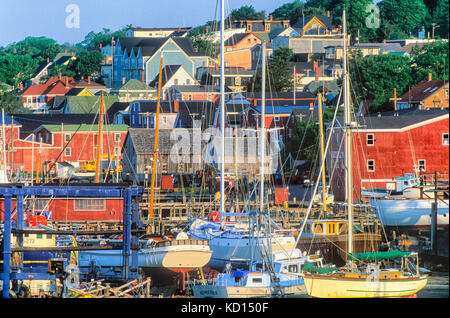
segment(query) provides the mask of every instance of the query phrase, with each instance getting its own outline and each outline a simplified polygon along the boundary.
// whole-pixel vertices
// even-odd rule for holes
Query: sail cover
[[[400,251],[394,250],[392,251],[375,252],[359,253],[352,253],[348,254],[349,258],[349,259],[354,260],[377,260],[390,259],[402,257],[411,254],[411,252],[407,251]]]

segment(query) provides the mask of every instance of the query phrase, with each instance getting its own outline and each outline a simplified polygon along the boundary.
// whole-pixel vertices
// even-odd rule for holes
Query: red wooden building
[[[123,220],[123,198],[107,198],[103,197],[95,198],[62,198],[57,198],[25,199],[24,206],[25,220],[32,215],[45,215],[49,221],[119,221]],[[4,199],[0,197],[0,221],[4,221]],[[12,211],[16,206],[16,199],[12,198]],[[17,221],[17,214],[12,218]]]
[[[17,123],[16,125],[5,126],[7,127],[5,131],[7,146],[7,153],[6,158],[8,170],[17,171],[17,170],[29,172],[38,170],[43,171],[45,162],[67,162],[71,164],[76,168],[88,161],[95,160],[97,155],[98,139],[98,125],[94,124],[76,124],[66,125],[62,124],[46,125],[39,126],[27,139],[19,139],[21,125]],[[103,126],[101,142],[101,155],[117,155],[121,160],[121,151],[128,129],[128,125],[110,125]]]
[[[387,113],[376,116],[358,117],[358,128],[353,129],[352,149],[354,200],[361,198],[361,189],[380,188],[389,188],[393,186],[393,178],[404,176],[407,172],[419,175],[420,171],[426,174],[439,173],[449,173],[449,110],[431,109],[428,110],[409,110]],[[344,144],[339,149],[339,143],[342,139],[342,126],[335,128],[336,138],[331,138],[330,150],[327,155],[327,166],[329,175],[336,164],[334,176],[331,181],[331,187],[337,201],[345,200]]]

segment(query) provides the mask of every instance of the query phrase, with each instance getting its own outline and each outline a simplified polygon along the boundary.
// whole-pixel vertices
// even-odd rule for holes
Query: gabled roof
[[[213,123],[214,119],[215,107],[213,103],[209,101],[179,101],[178,120],[180,121],[179,125],[184,128],[193,128],[193,120],[200,121],[202,129],[209,128]]]
[[[401,96],[400,95],[401,102],[407,102],[411,99],[411,102],[421,102],[433,95],[446,85],[448,88],[448,81],[440,80],[423,80],[413,88],[412,87],[410,92],[408,91]]]
[[[138,80],[134,79],[131,79],[123,85],[119,88],[118,87],[118,91],[133,90],[148,90],[153,91],[154,89],[145,84]]]
[[[39,130],[41,127],[44,128],[50,132],[54,133],[63,132],[90,132],[94,133],[98,132],[99,128],[97,124],[74,124],[70,125],[52,124],[45,124],[40,126],[35,130]],[[103,129],[105,132],[112,131],[118,132],[123,131],[128,131],[128,125],[109,125]]]
[[[161,87],[164,87],[167,82],[183,67],[180,65],[166,65],[162,70]],[[160,74],[158,74],[155,78],[150,84],[150,86],[157,87],[158,87],[159,83],[159,78]]]
[[[85,90],[86,90],[86,88],[80,87],[75,87],[71,88],[67,93],[66,96],[77,96]]]
[[[175,128],[171,129],[159,129],[158,136],[158,152],[162,154],[170,154],[173,150],[174,145],[178,145],[178,154],[195,154],[194,149],[200,149],[201,145],[201,140],[198,138],[192,138],[195,130],[199,136],[201,133],[200,129],[188,129],[191,138],[181,138],[180,140],[175,140],[171,138],[171,134],[177,135],[177,131],[186,132],[186,128]],[[141,128],[130,128],[124,143],[131,142],[137,155],[151,155],[154,151],[155,129]]]
[[[157,111],[157,101],[136,101],[134,102],[139,102],[140,106],[140,113],[147,113],[145,112],[152,113],[156,113]],[[174,110],[173,102],[165,101],[161,101],[160,104],[160,113],[176,113]]]
[[[252,32],[248,33],[238,33],[234,34],[225,41],[224,44],[225,47],[230,46],[234,46],[243,40],[251,35],[255,36],[256,37],[262,41],[261,37],[260,37]]]
[[[294,26],[294,28],[302,28],[315,18],[325,25],[327,29],[332,29],[335,27],[333,23],[333,17],[325,15],[319,15],[313,16],[315,15],[311,15],[309,16],[305,16],[303,20],[303,17],[300,17],[298,21]]]
[[[20,138],[24,139],[30,135],[35,129],[42,125],[49,124],[63,124],[67,125],[74,124],[82,124],[80,123],[89,124],[96,123],[98,118],[95,114],[39,114],[14,114],[14,119],[22,125],[22,127],[20,130]]]
[[[72,114],[95,114],[99,112],[100,106],[100,102],[101,96],[67,96],[67,101],[65,106],[66,110]],[[104,101],[105,111],[107,111],[112,104],[119,101],[119,97],[110,95],[104,97]]]
[[[153,56],[167,41],[172,40],[189,56],[204,56],[204,53],[195,52],[194,48],[193,48],[191,39],[187,37],[172,37],[158,38],[136,37],[120,37],[119,40],[122,50],[127,52],[130,56],[132,49],[136,55],[140,48],[143,56]]]
[[[394,130],[399,131],[406,130],[436,120],[448,118],[449,114],[449,110],[433,109],[426,110],[410,109],[405,110],[385,112],[386,113],[375,114],[368,116],[360,116],[356,117],[358,124],[364,127],[362,128],[358,128],[358,131],[385,130],[390,131]],[[344,122],[342,118],[338,118],[340,123]]]

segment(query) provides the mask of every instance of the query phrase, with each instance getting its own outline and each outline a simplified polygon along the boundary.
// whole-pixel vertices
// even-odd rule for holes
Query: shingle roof
[[[424,80],[420,81],[415,87],[411,88],[410,92],[408,91],[401,96],[400,95],[401,102],[407,102],[411,99],[411,102],[419,102],[423,101],[435,93],[446,84],[448,85],[448,81],[440,80],[430,80],[432,81]]]
[[[307,24],[315,17],[323,23],[327,28],[328,29],[333,29],[334,27],[333,21],[333,17],[325,15],[319,15],[315,16],[305,16],[304,19],[301,16],[300,18],[296,24],[293,26],[296,28],[303,28],[303,26]],[[304,24],[303,22],[304,20]]]
[[[22,125],[22,127],[20,130],[20,138],[24,139],[30,134],[37,128],[42,125],[51,124],[63,124],[67,125],[74,124],[87,124],[96,123],[98,116],[95,114],[14,114],[14,119]]]
[[[400,129],[429,120],[437,118],[446,115],[448,119],[449,110],[433,109],[427,110],[410,109],[401,111],[393,112],[395,111],[389,112],[381,113],[379,118],[378,114],[374,114],[369,116],[360,117],[356,117],[358,124],[362,126],[361,130],[362,129],[368,129],[366,130],[375,129]],[[344,122],[342,118],[339,118],[339,122],[342,123]],[[398,116],[394,115],[398,113]]]
[[[138,80],[134,79],[131,79],[128,81],[118,89],[119,91],[130,90],[149,90],[153,91],[154,89],[145,84]]]
[[[165,85],[182,66],[180,65],[167,65],[162,69],[162,73],[161,86],[164,87]],[[159,84],[159,78],[160,74],[158,74],[155,78],[150,84],[152,86],[157,87]]]
[[[195,134],[201,137],[201,133],[200,129],[195,129],[175,128],[173,129],[159,129],[158,136],[158,152],[162,154],[170,154],[173,148],[174,147],[179,146],[177,154],[192,154],[197,149],[201,149],[201,138],[191,138]],[[131,141],[137,155],[149,154],[154,154],[155,129],[141,128],[129,128],[125,142]],[[171,136],[178,136],[186,132],[187,130],[190,135],[190,138],[181,138],[180,140],[176,140]]]
[[[94,114],[98,112],[100,108],[100,96],[67,96],[66,107],[71,114]],[[104,97],[104,101],[105,111],[107,111],[112,104],[120,101],[118,96],[109,95]]]
[[[179,101],[179,106],[178,117],[180,121],[180,125],[185,128],[193,128],[193,120],[200,120],[200,122],[202,129],[209,128],[213,123],[215,112],[215,107],[213,103],[208,101]]]
[[[122,50],[126,50],[127,54],[130,55],[133,49],[136,55],[139,49],[142,51],[142,56],[151,56],[170,39],[174,41],[187,55],[192,56],[200,56],[204,55],[203,53],[195,52],[194,48],[193,48],[191,39],[187,37],[175,37],[157,38],[135,37],[123,37],[119,38],[119,40]]]
[[[50,132],[62,132],[60,131],[67,132],[93,132],[93,133],[97,132],[99,128],[97,124],[84,124],[72,125],[50,124],[46,124],[41,126]],[[104,131],[117,131],[115,132],[123,131],[127,131],[128,129],[128,125],[109,125],[105,127],[104,126]]]

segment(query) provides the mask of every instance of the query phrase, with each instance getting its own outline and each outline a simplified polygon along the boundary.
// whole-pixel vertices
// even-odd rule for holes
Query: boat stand
[[[143,188],[129,185],[109,185],[109,186],[94,184],[90,186],[27,186],[20,184],[8,184],[0,187],[0,196],[4,198],[3,262],[3,269],[0,273],[0,278],[3,282],[2,298],[10,298],[10,285],[11,281],[27,280],[31,279],[38,280],[55,280],[64,274],[64,270],[50,271],[50,264],[48,272],[24,271],[22,260],[18,269],[12,269],[11,264],[12,252],[18,252],[35,251],[35,248],[23,248],[23,235],[28,232],[24,227],[24,196],[67,197],[123,197],[123,243],[122,247],[123,255],[123,265],[121,274],[119,278],[125,281],[139,278],[138,263],[139,240],[137,234],[142,228],[142,223],[140,219],[136,202],[143,192]],[[40,230],[40,233],[74,235],[80,235],[75,231],[52,231]],[[12,202],[13,196],[16,200],[17,221],[12,221]],[[17,236],[18,248],[11,248],[11,235],[14,231]],[[57,251],[76,251],[77,247],[62,247],[57,247]],[[50,248],[39,248],[40,251],[47,250],[55,250]],[[65,268],[64,262],[58,265]],[[87,232],[82,235],[89,235]],[[131,265],[129,260],[131,255]]]

